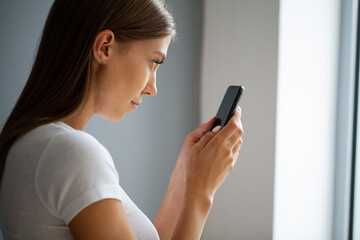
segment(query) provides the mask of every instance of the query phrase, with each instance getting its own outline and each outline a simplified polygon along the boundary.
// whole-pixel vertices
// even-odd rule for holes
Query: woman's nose
[[[154,73],[150,78],[146,86],[143,91],[143,94],[151,96],[155,96],[157,94],[156,79],[156,73]]]

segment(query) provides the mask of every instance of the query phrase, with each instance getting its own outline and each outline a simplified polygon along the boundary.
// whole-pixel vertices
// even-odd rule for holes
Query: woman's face
[[[170,42],[171,36],[158,39],[136,40],[126,44],[117,42],[110,46],[108,53],[108,57],[104,63],[99,63],[94,77],[94,111],[101,117],[111,121],[121,121],[127,112],[136,110],[137,106],[141,103],[143,95],[155,96],[157,92],[156,83],[156,71],[158,67],[165,59]]]

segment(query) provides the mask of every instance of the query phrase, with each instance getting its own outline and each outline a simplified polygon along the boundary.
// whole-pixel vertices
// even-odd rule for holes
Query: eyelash
[[[153,60],[153,68],[155,69],[156,66],[162,64],[163,64],[164,61],[162,60],[163,61],[157,60]]]

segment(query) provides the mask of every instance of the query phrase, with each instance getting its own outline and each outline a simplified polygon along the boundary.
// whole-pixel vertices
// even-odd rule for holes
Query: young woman
[[[156,70],[165,59],[170,42],[175,33],[174,21],[162,0],[55,0],[47,19],[35,62],[26,85],[0,134],[0,160],[1,180],[0,203],[0,224],[5,239],[181,239],[199,239],[212,204],[215,192],[234,166],[241,146],[243,133],[239,108],[229,123],[220,131],[211,131],[215,117],[200,126],[188,136],[180,152],[163,202],[153,223],[139,210],[119,185],[119,178],[110,154],[97,140],[82,130],[92,115],[96,114],[110,121],[120,121],[128,111],[134,111],[144,95],[156,96]]]

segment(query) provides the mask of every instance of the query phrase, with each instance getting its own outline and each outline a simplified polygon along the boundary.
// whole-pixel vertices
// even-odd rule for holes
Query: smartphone
[[[213,127],[213,128],[219,125],[223,128],[226,125],[233,115],[240,99],[244,91],[244,87],[242,86],[238,86],[232,85],[228,87],[220,106],[218,111],[216,115],[216,121]]]

